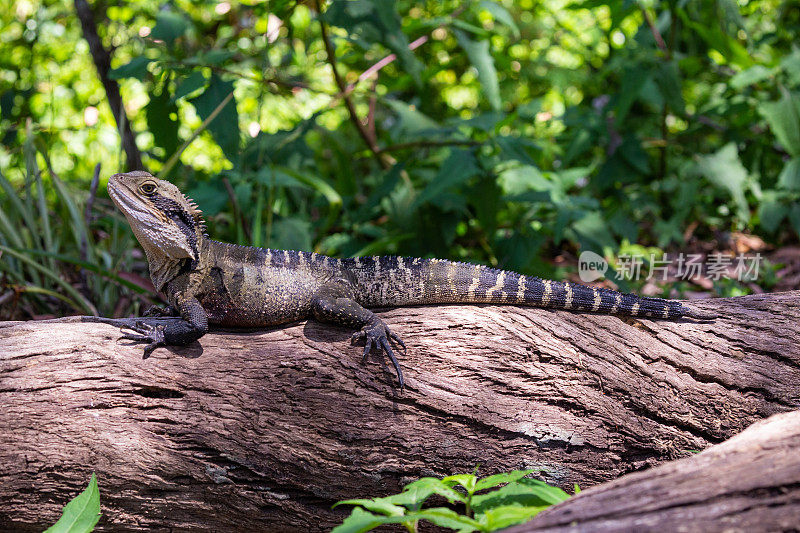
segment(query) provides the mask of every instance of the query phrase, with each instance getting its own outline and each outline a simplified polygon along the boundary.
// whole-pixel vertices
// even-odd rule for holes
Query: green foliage
[[[405,486],[402,492],[391,496],[368,499],[356,499],[340,501],[336,505],[354,505],[349,517],[333,530],[334,533],[352,533],[368,531],[385,524],[402,524],[409,532],[416,532],[420,521],[427,521],[437,526],[465,532],[476,531],[493,531],[529,520],[539,512],[550,506],[565,500],[569,497],[564,491],[528,477],[532,470],[520,470],[491,476],[481,479],[472,474],[459,474],[440,479],[429,477],[422,478]],[[448,507],[423,507],[424,503],[435,495],[445,500],[452,506],[463,507],[463,514]]]
[[[92,532],[100,517],[100,504],[99,491],[95,474],[93,473],[86,489],[70,501],[64,508],[61,518],[52,526],[45,531],[45,533],[87,533]]]
[[[296,247],[345,256],[361,253],[435,256],[480,262],[538,275],[559,276],[550,258],[589,249],[605,255],[615,253],[625,240],[666,250],[684,249],[688,226],[696,239],[711,240],[734,230],[757,233],[773,246],[796,243],[800,228],[800,54],[796,44],[800,13],[777,0],[678,2],[499,0],[426,2],[333,0],[318,10],[305,2],[234,3],[151,2],[128,0],[112,5],[96,4],[96,20],[103,45],[114,50],[111,77],[121,83],[122,96],[147,168],[177,184],[202,205],[213,237],[242,244]],[[0,168],[5,178],[0,227],[6,248],[75,256],[76,236],[68,231],[88,234],[86,263],[111,255],[102,267],[112,274],[121,266],[145,273],[134,257],[120,257],[103,237],[109,221],[79,225],[62,192],[67,191],[81,206],[95,162],[114,172],[124,167],[115,123],[71,3],[58,0],[22,0],[1,13]],[[53,280],[71,269],[51,258],[42,262],[48,274],[6,254],[0,259],[6,279],[58,294],[86,313],[86,305]],[[342,96],[321,34],[324,23],[335,55],[335,73],[348,90]],[[43,166],[46,153],[51,165],[43,177],[46,194],[38,194],[33,163]],[[108,308],[92,287],[81,293],[100,311]]]
[[[0,172],[0,187],[4,193],[0,198],[0,296],[4,296],[6,302],[13,298],[15,305],[3,306],[0,319],[12,318],[4,309],[21,308],[29,315],[76,313],[110,316],[128,310],[118,308],[122,294],[131,293],[142,295],[149,294],[149,281],[130,276],[120,277],[120,272],[129,271],[133,241],[126,224],[107,201],[98,201],[95,210],[104,214],[95,220],[95,214],[85,215],[84,204],[89,201],[88,193],[79,194],[67,186],[53,171],[46,153],[37,151],[34,146],[34,134],[30,133],[25,148],[28,153],[26,174],[22,184],[18,189]],[[38,162],[40,158],[48,170],[45,178]],[[133,300],[125,298],[130,304],[134,305]]]

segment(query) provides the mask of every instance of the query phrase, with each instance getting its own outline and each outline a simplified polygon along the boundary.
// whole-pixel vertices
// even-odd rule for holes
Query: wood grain
[[[505,531],[512,533],[593,531],[598,533],[626,531],[649,532],[679,531],[690,532],[760,532],[797,531],[800,526],[800,411],[776,415],[755,424],[742,433],[693,457],[674,461],[648,470],[627,475],[617,480],[594,487],[565,502],[542,513],[530,522]]]
[[[140,347],[120,340],[118,329],[107,325],[48,322],[0,322],[0,530],[35,530],[55,521],[63,504],[85,486],[92,471],[98,474],[103,512],[100,527],[133,530],[157,528],[304,531],[328,529],[347,513],[329,508],[338,499],[389,494],[420,476],[472,471],[480,463],[482,475],[518,468],[541,468],[543,479],[570,490],[575,482],[586,488],[721,443],[760,419],[800,407],[800,291],[702,302],[698,307],[720,313],[712,323],[655,321],[507,306],[453,306],[404,308],[379,313],[405,340],[409,352],[400,358],[407,380],[406,392],[397,391],[393,372],[376,361],[362,366],[359,349],[349,344],[350,331],[311,322],[260,332],[225,331],[212,333],[186,348],[160,349],[143,361]]]

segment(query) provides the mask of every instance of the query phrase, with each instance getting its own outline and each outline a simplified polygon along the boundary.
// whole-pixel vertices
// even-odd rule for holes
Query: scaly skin
[[[642,297],[566,282],[551,281],[482,266],[441,260],[400,257],[371,257],[337,259],[313,253],[245,247],[210,240],[205,234],[202,216],[194,203],[184,197],[174,185],[140,171],[112,176],[107,187],[111,197],[123,212],[146,253],[154,286],[166,294],[171,308],[161,314],[181,317],[177,319],[138,320],[119,323],[136,333],[125,333],[124,338],[147,342],[145,357],[160,345],[186,345],[207,333],[209,325],[244,327],[261,327],[286,323],[314,316],[317,320],[358,328],[352,339],[365,341],[364,359],[374,346],[386,353],[396,369],[401,389],[403,385],[402,373],[391,346],[390,339],[404,347],[402,340],[367,308],[452,303],[495,303],[668,319],[683,317],[706,319],[713,318],[676,301]]]

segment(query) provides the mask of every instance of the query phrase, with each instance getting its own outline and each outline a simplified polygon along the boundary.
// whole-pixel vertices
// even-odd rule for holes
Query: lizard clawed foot
[[[361,330],[354,333],[351,338],[351,342],[355,343],[363,339],[365,342],[365,346],[362,359],[362,363],[366,362],[369,354],[374,346],[383,351],[389,358],[393,365],[397,375],[401,391],[404,389],[404,378],[399,364],[394,354],[389,340],[390,338],[399,344],[405,352],[406,346],[399,336],[390,330],[383,321],[378,320],[374,322],[366,325]]]
[[[123,334],[121,338],[138,342],[145,342],[149,343],[144,349],[143,359],[147,359],[157,347],[165,345],[164,325],[158,325],[154,326],[141,321],[137,321],[133,325],[122,328]],[[129,329],[136,333],[125,333],[124,329]]]

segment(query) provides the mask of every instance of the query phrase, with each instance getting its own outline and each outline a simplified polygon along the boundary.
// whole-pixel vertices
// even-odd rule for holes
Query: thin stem
[[[347,109],[350,119],[362,139],[384,169],[390,168],[395,162],[390,156],[381,154],[381,150],[375,137],[371,136],[369,131],[359,118],[354,105],[347,91],[347,86],[337,70],[337,63],[334,49],[329,34],[327,26],[322,17],[322,10],[320,0],[315,0],[316,9],[318,13],[322,39],[325,47],[328,61],[331,67],[334,79]]]
[[[357,81],[347,86],[345,94],[350,94],[355,88],[358,83],[370,78],[374,74],[397,59],[396,54],[392,53],[381,59],[366,70],[358,77]],[[414,50],[429,40],[429,36],[425,35],[408,44],[408,49],[413,51]]]
[[[659,31],[655,25],[654,21],[647,10],[643,5],[640,5],[640,9],[644,18],[650,29],[653,35],[655,41],[660,50],[667,55],[669,55],[669,51],[664,40]]]

